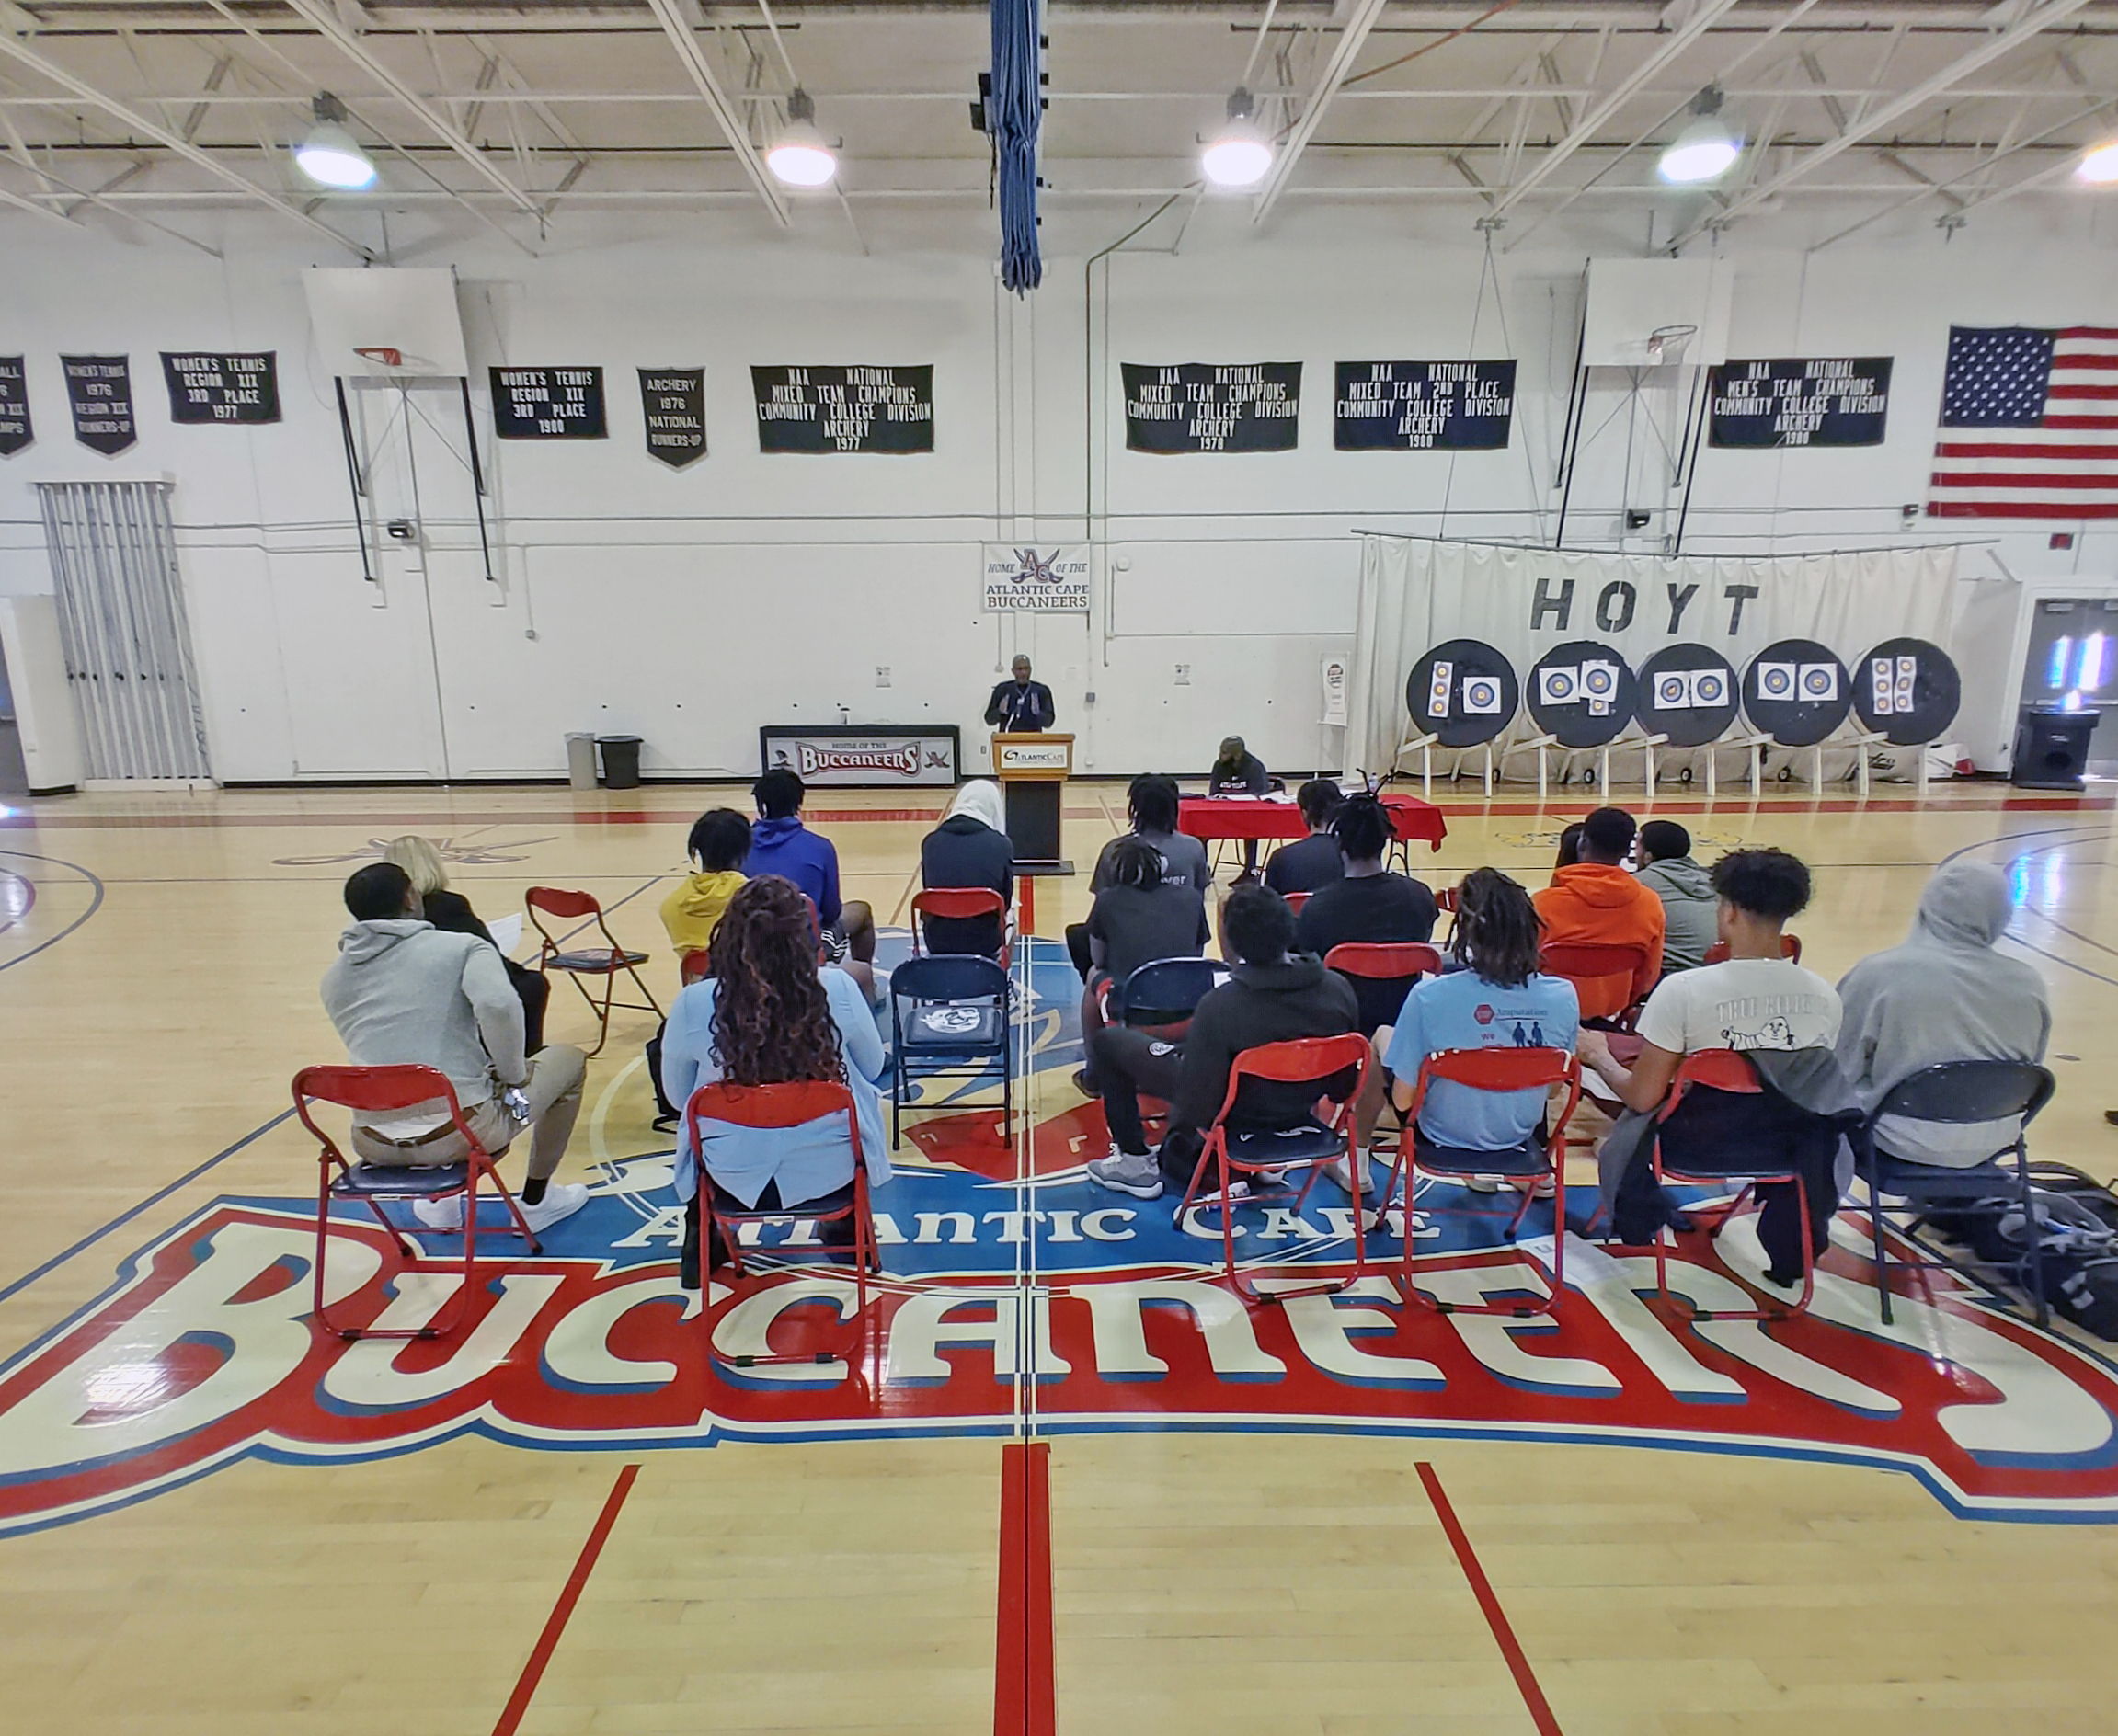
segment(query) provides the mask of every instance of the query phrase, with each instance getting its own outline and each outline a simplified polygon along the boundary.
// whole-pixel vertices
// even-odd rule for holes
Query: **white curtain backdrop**
[[[1411,728],[1403,687],[1414,664],[1432,645],[1458,637],[1478,638],[1505,654],[1524,683],[1539,657],[1569,640],[1594,639],[1617,648],[1635,672],[1653,653],[1672,643],[1699,643],[1721,652],[1741,676],[1757,654],[1777,640],[1798,637],[1820,641],[1852,671],[1861,655],[1884,639],[1909,634],[1948,647],[1953,624],[1958,550],[1954,545],[1772,558],[1680,558],[1552,551],[1367,535],[1363,539],[1361,584],[1349,689],[1346,770],[1386,772]],[[1502,742],[1533,735],[1526,696]]]

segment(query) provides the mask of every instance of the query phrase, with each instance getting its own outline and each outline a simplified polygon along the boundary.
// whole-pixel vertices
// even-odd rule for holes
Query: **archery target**
[[[1696,748],[1715,740],[1725,732],[1735,714],[1734,671],[1718,652],[1697,643],[1677,643],[1656,651],[1643,664],[1638,676],[1639,721],[1649,733],[1665,736],[1673,748]]]
[[[1528,682],[1529,709],[1540,730],[1554,737],[1561,745],[1574,749],[1599,747],[1616,738],[1631,720],[1639,698],[1639,685],[1620,655],[1609,644],[1578,640],[1553,647],[1536,667]]]
[[[1653,687],[1653,704],[1655,710],[1676,710],[1691,708],[1695,704],[1693,677],[1689,671],[1673,670],[1655,677]]]
[[[1733,671],[1726,668],[1696,671],[1689,676],[1690,703],[1694,708],[1717,708],[1733,704]]]
[[[1522,694],[1515,670],[1505,656],[1491,645],[1472,639],[1454,639],[1430,648],[1414,665],[1406,679],[1405,700],[1415,731],[1433,734],[1443,748],[1454,748],[1476,747],[1494,739],[1515,717]]]
[[[1743,706],[1755,726],[1781,747],[1807,747],[1825,740],[1844,720],[1852,703],[1852,682],[1830,648],[1811,640],[1787,640],[1766,647],[1752,665],[1743,682]]]
[[[1454,665],[1449,660],[1437,660],[1433,666],[1427,684],[1427,702],[1425,715],[1431,721],[1441,721],[1449,715]]]
[[[1935,644],[1910,638],[1897,638],[1874,646],[1863,659],[1874,680],[1860,686],[1854,703],[1863,727],[1882,733],[1894,746],[1913,747],[1941,740],[1955,721],[1961,700],[1961,677],[1952,659]]]

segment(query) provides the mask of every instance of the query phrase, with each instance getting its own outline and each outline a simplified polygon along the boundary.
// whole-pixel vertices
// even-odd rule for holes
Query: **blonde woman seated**
[[[439,851],[432,841],[420,835],[403,835],[392,839],[384,848],[382,859],[404,870],[419,899],[421,918],[442,931],[472,934],[501,950],[464,896],[451,889],[446,868]],[[502,952],[502,965],[522,1007],[525,1028],[525,1052],[532,1056],[544,1046],[543,1031],[550,984],[546,976],[507,957]]]

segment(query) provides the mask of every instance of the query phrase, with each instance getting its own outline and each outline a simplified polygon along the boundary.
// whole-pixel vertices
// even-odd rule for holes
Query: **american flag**
[[[1951,327],[1940,437],[1937,440],[1929,504],[1929,516],[2072,520],[2118,517],[2118,328],[2081,326],[2062,329]]]

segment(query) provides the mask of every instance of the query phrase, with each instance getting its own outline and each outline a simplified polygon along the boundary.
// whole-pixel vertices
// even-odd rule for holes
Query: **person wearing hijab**
[[[999,784],[990,780],[972,780],[959,788],[942,823],[922,841],[922,885],[926,889],[992,889],[1012,904],[1013,875],[1013,847],[1005,828],[1004,801]],[[933,954],[974,954],[996,958],[1006,940],[1003,917],[930,918],[923,922],[925,949]]]
[[[2006,874],[1991,863],[1959,861],[1938,867],[1921,897],[1911,934],[1903,945],[1872,955],[1856,965],[1838,987],[1844,1009],[1836,1056],[1865,1109],[1872,1112],[1893,1086],[1926,1068],[1952,1061],[1980,1059],[2042,1061],[2052,1026],[2045,985],[2031,965],[1995,951],[2013,914],[2014,903]],[[1960,1169],[1981,1163],[2013,1143],[2019,1133],[2018,1118],[1953,1125],[1886,1115],[1876,1126],[1877,1144],[1885,1154],[1903,1159]]]

